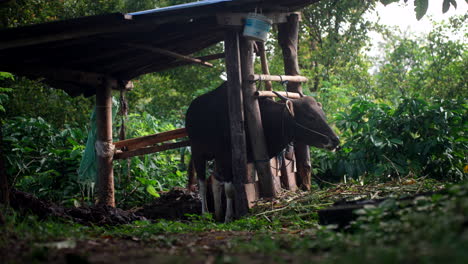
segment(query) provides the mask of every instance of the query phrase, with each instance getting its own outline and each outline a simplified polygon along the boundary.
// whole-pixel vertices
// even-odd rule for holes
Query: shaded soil
[[[175,188],[170,191],[162,194],[160,198],[156,199],[152,204],[146,205],[143,208],[136,211],[135,214],[139,216],[142,216],[148,219],[158,219],[181,220],[187,220],[186,214],[201,214],[201,202],[196,193],[190,192],[183,188]]]
[[[152,220],[160,219],[179,220],[187,220],[186,214],[201,214],[201,203],[196,194],[187,191],[181,188],[176,188],[168,192],[162,194],[160,198],[156,199],[152,204],[146,205],[141,209],[134,212],[106,206],[99,206],[72,208],[66,208],[55,204],[51,202],[39,199],[32,194],[13,189],[10,193],[11,206],[15,209],[20,210],[27,210],[42,218],[50,217],[52,216],[69,220],[82,224],[111,225],[129,224],[137,220],[143,220],[147,219]]]
[[[232,241],[250,241],[254,233],[242,231],[213,231],[211,232],[201,232],[194,234],[156,234],[149,240],[141,241],[136,237],[119,238],[108,236],[104,236],[95,239],[78,241],[70,240],[54,242],[27,244],[16,243],[9,246],[7,251],[0,250],[2,263],[224,263],[227,258],[232,259],[232,255],[227,256]],[[239,259],[246,260],[250,263],[265,263],[262,256],[254,255],[236,255],[236,264]]]
[[[102,225],[111,225],[126,224],[138,220],[142,220],[145,218],[131,212],[120,209],[107,206],[84,207],[76,208],[66,208],[55,204],[51,202],[42,200],[29,193],[27,193],[13,189],[10,194],[11,207],[17,210],[24,210],[29,211],[43,219],[47,217],[56,217],[74,221],[78,223],[87,225],[91,224]]]

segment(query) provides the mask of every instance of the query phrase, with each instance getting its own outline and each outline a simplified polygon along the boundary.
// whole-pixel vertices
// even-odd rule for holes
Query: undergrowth
[[[172,248],[181,243],[174,236],[178,234],[189,234],[195,236],[202,233],[229,231],[230,247],[224,249],[223,256],[233,256],[232,262],[236,264],[236,256],[254,255],[272,258],[272,262],[286,262],[291,259],[298,260],[298,263],[314,261],[325,263],[437,263],[444,259],[452,263],[462,263],[468,259],[468,253],[465,249],[468,245],[468,183],[448,185],[432,180],[417,179],[409,179],[401,183],[392,183],[368,185],[355,184],[337,185],[307,193],[287,194],[274,201],[260,201],[248,217],[227,224],[215,222],[211,215],[191,215],[189,221],[137,221],[131,224],[112,227],[86,226],[57,219],[40,220],[35,216],[4,209],[5,223],[0,229],[4,235],[0,237],[0,250],[7,248],[13,243],[26,244],[33,251],[52,242],[57,243],[103,239],[139,241],[141,246],[167,245]],[[322,226],[318,224],[317,211],[339,200],[374,199],[383,197],[391,197],[377,206],[369,206],[356,212],[358,218],[343,230],[336,230],[334,226]],[[428,192],[432,194],[413,199],[403,199],[418,193]],[[249,240],[242,236],[236,238],[237,231],[249,234]]]

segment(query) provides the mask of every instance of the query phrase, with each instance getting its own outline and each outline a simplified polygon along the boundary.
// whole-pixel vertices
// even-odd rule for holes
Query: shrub
[[[335,153],[326,153],[322,151],[315,151],[313,156],[320,165],[317,169],[317,173],[322,177],[335,179],[345,177],[357,179],[360,175],[372,179],[381,179],[385,177],[401,177],[409,175],[426,176],[446,180],[462,180],[468,175],[462,171],[467,162],[467,153],[468,142],[466,137],[467,125],[467,104],[462,99],[456,100],[444,100],[438,99],[428,102],[420,99],[408,98],[402,98],[397,106],[393,107],[387,104],[375,102],[364,98],[356,98],[351,103],[350,112],[340,112],[336,117],[336,125],[340,129],[343,140],[342,151]]]

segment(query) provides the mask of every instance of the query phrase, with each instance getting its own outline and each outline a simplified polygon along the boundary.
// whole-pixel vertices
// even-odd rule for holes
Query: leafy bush
[[[77,172],[85,146],[87,134],[84,129],[67,126],[62,130],[57,129],[42,118],[32,118],[16,117],[5,121],[4,130],[4,146],[7,163],[7,173],[12,177],[11,182],[21,190],[32,193],[39,197],[70,205],[86,202],[93,203],[93,194],[78,183],[77,178]],[[116,190],[116,200],[124,207],[148,202],[156,196],[161,191],[165,191],[175,186],[183,186],[186,182],[185,149],[167,151],[154,154],[130,158],[127,168],[127,161],[114,161]],[[148,114],[138,115],[133,113],[126,124],[129,138],[152,134],[174,129],[172,124],[163,122]]]
[[[85,138],[83,132],[79,129],[67,127],[61,131],[54,128],[42,118],[31,118],[17,117],[5,123],[4,129],[5,137],[4,135],[8,175],[13,176],[12,183],[22,190],[33,193],[41,198],[47,198],[56,201],[69,201],[74,196],[79,195],[79,187],[75,179],[76,171],[79,165],[80,160],[83,147],[82,143]]]
[[[365,176],[371,179],[381,179],[385,177],[401,177],[410,175],[425,176],[447,180],[460,180],[466,178],[463,168],[467,161],[467,152],[468,142],[466,137],[467,125],[467,104],[462,100],[435,100],[431,103],[419,99],[403,98],[396,107],[362,98],[356,98],[351,103],[350,112],[341,112],[336,117],[336,125],[340,129],[343,140],[342,151],[335,153],[326,153],[322,151],[315,151],[313,156],[320,165],[317,172],[321,177],[334,179],[347,177],[356,179],[361,176]]]

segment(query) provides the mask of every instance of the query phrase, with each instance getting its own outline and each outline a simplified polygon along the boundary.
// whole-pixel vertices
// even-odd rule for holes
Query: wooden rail
[[[287,92],[279,91],[277,93],[285,97],[293,99],[297,99],[301,98],[301,95],[298,93],[291,92]],[[258,97],[277,97],[277,95],[271,91],[256,91],[254,95]]]
[[[129,151],[134,150],[152,145],[170,140],[184,137],[188,136],[187,132],[185,128],[177,129],[160,133],[141,137],[114,142],[115,148],[118,149],[122,149],[124,148]]]
[[[150,147],[140,148],[135,150],[129,151],[122,151],[120,150],[115,153],[114,158],[115,159],[122,159],[143,155],[154,153],[182,147],[189,146],[190,144],[189,140],[184,140],[186,141],[182,141],[173,143],[167,143],[156,146]]]
[[[309,80],[305,77],[301,76],[297,75],[298,76],[284,75],[266,75],[260,74],[262,75],[256,74],[252,74],[248,76],[247,80],[252,81],[256,81],[260,80],[265,81],[278,81],[283,82],[281,81],[296,82],[306,82]]]

